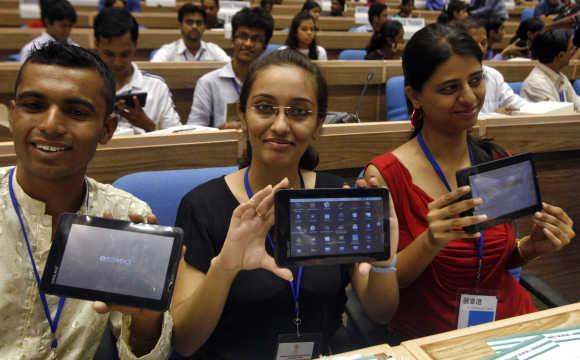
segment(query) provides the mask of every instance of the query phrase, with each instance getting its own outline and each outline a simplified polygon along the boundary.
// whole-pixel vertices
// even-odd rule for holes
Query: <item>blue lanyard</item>
[[[234,87],[234,89],[235,89],[238,96],[239,98],[240,94],[240,88],[238,83],[237,82],[235,77],[230,79],[232,80],[233,83]]]
[[[449,192],[453,191],[452,190],[448,182],[445,175],[424,140],[422,133],[420,132],[417,136],[418,142],[423,152],[427,158],[436,173]],[[478,269],[476,277],[476,285],[478,288],[481,277],[483,265],[483,258],[484,238],[484,234],[482,230],[480,238],[476,242],[476,246],[478,262]],[[471,148],[468,143],[468,147],[470,158],[471,164],[475,164],[475,160]]]
[[[56,333],[61,313],[65,303],[66,297],[60,297],[58,307],[54,319],[52,318],[46,297],[44,293],[40,292],[40,278],[31,248],[20,211],[20,208],[14,192],[12,183],[14,175],[14,168],[11,168],[9,175],[9,192],[13,206],[17,215],[20,225],[27,247],[28,252],[32,265],[40,296],[43,305],[43,309],[51,330],[53,337],[51,344],[51,348],[56,349],[58,345],[56,338]]]
[[[290,287],[294,302],[295,314],[295,324],[299,330],[301,320],[300,317],[299,299],[301,284],[301,280],[303,271],[303,267],[299,265],[297,277],[295,281],[289,281]],[[244,174],[244,184],[245,188],[248,198],[252,198],[254,194],[251,188],[249,181],[249,172],[251,165],[249,165],[246,170]],[[270,235],[271,234],[267,234],[267,239],[272,250],[274,250],[275,247]],[[300,182],[301,188],[305,187],[304,181],[301,173],[298,171]]]

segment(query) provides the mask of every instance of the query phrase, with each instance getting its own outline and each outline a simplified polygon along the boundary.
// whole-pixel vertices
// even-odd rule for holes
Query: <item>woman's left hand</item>
[[[570,243],[571,239],[575,237],[575,233],[573,230],[573,222],[563,209],[543,202],[543,211],[534,213],[533,221],[534,223],[531,234],[527,237],[521,240],[520,249],[520,255],[526,260],[530,260],[542,255],[559,250]]]

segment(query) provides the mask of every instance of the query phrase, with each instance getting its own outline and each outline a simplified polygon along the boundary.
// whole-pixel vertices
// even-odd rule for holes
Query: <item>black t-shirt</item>
[[[296,333],[294,322],[294,305],[289,283],[277,277],[267,270],[240,271],[233,283],[221,317],[215,330],[205,344],[192,358],[197,359],[250,359],[254,360],[265,359],[270,360],[274,358],[277,336],[282,333]],[[197,269],[206,273],[209,268],[211,259],[219,254],[226,236],[233,211],[239,204],[222,177],[210,181],[195,188],[183,198],[177,216],[176,225],[184,229],[184,240],[186,247],[185,260]],[[333,335],[341,325],[341,316],[344,311],[346,300],[344,289],[350,281],[350,265],[318,266],[304,268],[300,292],[300,308],[303,332],[320,332],[327,338]],[[345,180],[332,174],[317,173],[315,188],[341,188]],[[296,279],[297,269],[292,269]],[[320,350],[326,353],[324,344]],[[267,246],[268,252],[272,254],[271,249]]]

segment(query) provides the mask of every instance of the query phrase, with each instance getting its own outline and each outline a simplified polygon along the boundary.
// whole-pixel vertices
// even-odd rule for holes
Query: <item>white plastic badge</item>
[[[356,6],[355,9],[355,15],[354,13],[355,20],[355,24],[359,24],[363,25],[369,23],[368,18],[368,7],[364,6]]]
[[[498,301],[496,296],[490,295],[472,294],[462,293],[459,298],[458,329],[494,321],[495,319]]]
[[[275,360],[311,360],[313,355],[314,346],[314,342],[295,342],[291,343],[279,343]]]

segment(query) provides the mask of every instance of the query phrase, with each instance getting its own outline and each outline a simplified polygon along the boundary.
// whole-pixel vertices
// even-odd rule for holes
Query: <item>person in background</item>
[[[369,44],[366,48],[366,53],[365,60],[385,60],[400,59],[404,46],[404,29],[401,23],[395,20],[387,20],[378,32],[374,32]]]
[[[322,13],[322,9],[319,3],[315,1],[311,0],[306,0],[308,1],[305,1],[300,12],[308,12],[314,19],[317,30],[319,29],[318,24],[319,19]]]
[[[437,23],[452,26],[455,22],[465,20],[469,15],[469,5],[461,0],[452,0],[445,5],[437,19]]]
[[[357,32],[372,32],[379,31],[382,26],[388,19],[388,10],[387,5],[382,3],[377,2],[370,6],[368,12],[368,16],[369,24],[363,25],[359,27],[352,30],[352,31]]]
[[[550,15],[555,15],[560,13],[560,11],[564,9],[564,4],[559,0],[541,0],[534,10],[534,17],[537,18],[543,22],[546,23],[550,21],[549,18]]]
[[[141,2],[138,0],[99,0],[99,6],[98,4],[99,11],[104,10],[102,9],[114,7],[115,8],[124,9],[130,12],[141,12]]]
[[[56,42],[50,42],[32,52],[16,76],[14,100],[10,101],[9,120],[16,158],[16,166],[0,168],[0,242],[4,246],[0,256],[0,311],[2,318],[0,325],[0,354],[3,359],[44,359],[77,360],[93,359],[109,322],[117,336],[116,346],[120,360],[149,359],[167,359],[171,352],[172,323],[170,314],[71,298],[66,298],[40,293],[35,273],[43,273],[60,215],[66,212],[98,217],[109,216],[116,219],[142,222],[145,218],[152,223],[156,221],[148,205],[132,195],[86,176],[87,167],[95,154],[98,144],[107,144],[114,132],[117,118],[111,115],[114,106],[115,86],[112,75],[106,65],[91,52],[79,47]]]
[[[192,104],[187,123],[197,125],[221,128],[239,128],[239,121],[226,122],[226,115],[227,105],[236,103],[239,98],[241,87],[245,80],[250,65],[263,54],[273,34],[274,22],[272,16],[259,7],[245,8],[237,12],[232,19],[232,42],[233,46],[232,53],[232,61],[221,68],[205,74],[198,80],[194,90]]]
[[[414,0],[401,0],[399,8],[400,9],[397,15],[402,18],[407,18],[414,17],[413,12],[415,9]]]
[[[509,18],[507,10],[505,3],[505,0],[471,0],[471,4],[470,15],[473,17],[483,19],[488,19],[493,17],[497,17],[505,21]]]
[[[482,64],[482,68],[485,80],[485,100],[480,110],[480,114],[491,114],[496,113],[509,114],[528,104],[526,100],[514,93],[511,87],[506,83],[502,74],[492,67]],[[459,30],[467,33],[479,46],[484,55],[488,50],[487,33],[484,21],[479,19],[469,18],[461,22],[456,22],[454,26]]]
[[[230,58],[221,47],[213,43],[203,41],[202,38],[206,28],[207,20],[205,11],[200,7],[187,2],[179,9],[177,18],[179,25],[181,34],[181,38],[171,43],[163,45],[155,54],[151,60],[153,62],[180,61],[230,61]]]
[[[317,45],[316,40],[316,31],[314,18],[308,12],[302,12],[294,17],[287,37],[285,46],[280,47],[280,50],[287,48],[297,51],[308,57],[310,60],[327,60],[326,50],[322,47]]]
[[[152,131],[181,125],[179,116],[175,109],[174,103],[169,88],[163,79],[155,75],[141,71],[133,61],[136,52],[139,33],[139,26],[134,17],[126,10],[110,8],[102,11],[96,16],[93,26],[97,54],[110,68],[114,76],[116,87],[117,95],[122,95],[145,92],[147,96],[146,104],[142,106],[137,97],[133,96],[133,105],[122,100],[116,101],[115,110],[120,119],[116,132],[117,135],[141,134]]]
[[[375,181],[388,188],[397,214],[399,228],[398,275],[401,299],[398,310],[388,326],[391,332],[405,339],[430,335],[455,329],[459,326],[458,313],[464,303],[458,299],[480,294],[482,290],[496,299],[495,320],[502,319],[536,311],[530,295],[507,270],[540,256],[556,251],[569,244],[574,235],[573,222],[563,209],[544,203],[542,211],[534,213],[531,233],[517,240],[512,224],[503,223],[477,233],[467,233],[463,228],[487,220],[487,215],[463,216],[464,212],[483,203],[481,198],[463,198],[471,192],[469,186],[458,187],[455,174],[459,170],[477,164],[508,156],[505,150],[489,141],[472,136],[470,131],[475,124],[485,96],[485,78],[481,64],[483,54],[477,43],[466,33],[438,24],[431,24],[415,33],[406,46],[402,58],[405,86],[413,128],[412,138],[397,148],[373,159],[367,167],[364,175],[367,181]]]
[[[344,15],[346,0],[331,0],[331,8],[329,13],[323,15],[338,17],[340,17],[344,16]]]
[[[485,55],[485,60],[490,60],[494,58],[494,56],[501,52],[496,52],[496,48],[502,44],[504,38],[505,32],[504,20],[500,18],[496,17],[491,17],[485,21],[485,27],[487,35],[488,45],[488,49]]]
[[[521,91],[522,96],[527,99],[535,102],[548,100],[550,101],[569,102],[574,103],[575,111],[580,111],[580,97],[576,94],[572,85],[566,76],[562,71],[569,63],[574,56],[577,49],[574,44],[574,40],[569,31],[562,29],[551,29],[538,34],[534,39],[532,45],[532,51],[533,55],[539,62],[530,73],[524,81]]]
[[[45,30],[37,37],[25,45],[20,52],[20,62],[25,62],[30,52],[36,48],[40,47],[46,43],[53,41],[70,44],[79,46],[70,38],[71,31],[77,20],[77,15],[75,9],[68,0],[50,0],[52,1],[43,0],[41,4],[41,17]]]
[[[530,50],[534,37],[544,29],[544,23],[538,19],[534,18],[530,18],[521,22],[518,27],[515,34],[510,41],[509,45],[504,48],[500,53],[495,55],[491,60],[506,60],[512,58],[516,58],[531,59],[531,54]]]
[[[218,14],[220,6],[219,0],[201,0],[201,7],[205,10],[207,19],[207,23],[206,28],[209,29],[224,29],[224,21],[218,18]]]
[[[274,5],[274,0],[261,0],[260,3],[260,7],[262,7],[267,13],[271,15]]]
[[[240,93],[239,114],[248,146],[239,171],[200,185],[184,196],[179,207],[175,224],[184,230],[185,253],[179,267],[171,311],[174,318],[174,345],[177,352],[201,360],[230,359],[311,359],[313,350],[310,346],[308,357],[290,354],[295,348],[309,345],[298,339],[289,344],[289,351],[279,346],[278,335],[302,333],[318,334],[315,346],[321,354],[340,353],[351,349],[353,344],[342,323],[346,300],[345,287],[350,283],[368,317],[379,323],[388,322],[397,305],[398,293],[395,271],[396,259],[361,265],[338,265],[279,268],[272,257],[275,244],[265,240],[274,222],[274,193],[280,188],[341,188],[345,180],[335,175],[315,171],[319,158],[311,144],[318,138],[326,115],[328,96],[326,81],[316,66],[301,54],[287,49],[273,52],[252,65]],[[396,249],[396,220],[392,211],[389,215],[391,248]]]

